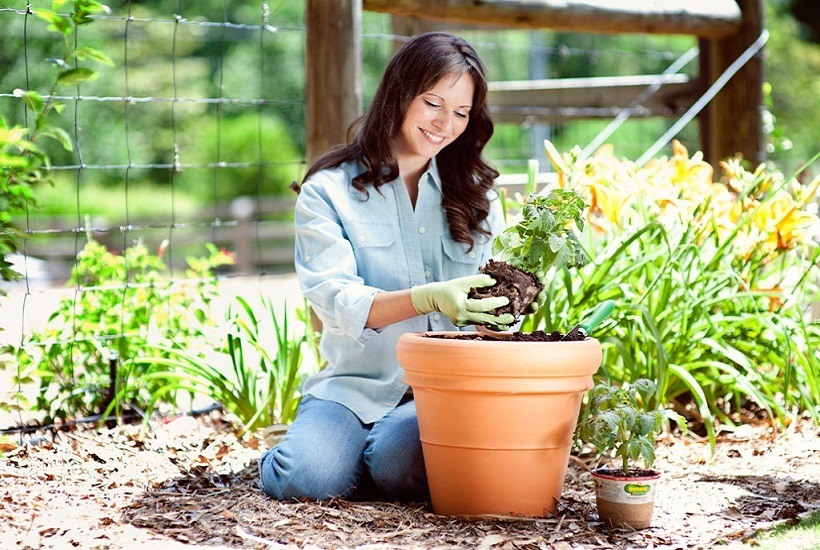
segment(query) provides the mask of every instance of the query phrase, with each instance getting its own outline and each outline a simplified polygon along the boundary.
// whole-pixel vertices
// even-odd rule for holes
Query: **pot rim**
[[[444,338],[427,338],[431,335],[438,336],[447,336],[468,335],[472,334],[481,335],[481,332],[459,331],[426,331],[422,332],[410,332],[402,334],[399,338],[406,341],[411,340],[419,340],[423,339],[428,343],[435,345],[471,345],[494,346],[533,345],[572,346],[577,347],[587,345],[595,345],[600,343],[595,338],[591,337],[587,337],[583,340],[573,341],[506,341],[509,336],[504,336],[497,340],[466,339]],[[514,333],[498,333],[503,335],[511,335]]]
[[[508,380],[534,377],[545,380],[565,379],[574,387],[581,383],[584,391],[592,388],[592,375],[599,370],[602,357],[601,344],[594,338],[576,342],[528,342],[486,341],[470,339],[436,338],[426,337],[431,334],[465,334],[457,331],[430,331],[417,333],[405,333],[400,336],[396,348],[398,363],[405,372],[405,381],[412,386],[419,375],[429,382],[431,378],[476,377]]]

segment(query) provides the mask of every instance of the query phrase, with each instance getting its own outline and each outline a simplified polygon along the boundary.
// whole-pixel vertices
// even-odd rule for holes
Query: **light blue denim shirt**
[[[396,406],[407,390],[396,356],[397,340],[402,333],[432,330],[459,330],[443,314],[436,312],[419,316],[376,330],[364,327],[377,292],[405,289],[426,283],[475,274],[492,253],[492,238],[476,234],[473,249],[451,239],[442,200],[441,181],[434,158],[420,180],[415,210],[401,178],[384,185],[377,191],[369,187],[369,199],[352,187],[352,179],[365,170],[357,161],[315,173],[303,184],[295,208],[296,245],[295,266],[302,292],[324,325],[319,349],[329,365],[305,381],[303,392],[345,405],[365,423],[375,422]],[[490,191],[491,212],[484,224],[496,236],[504,227],[502,209],[496,191]]]

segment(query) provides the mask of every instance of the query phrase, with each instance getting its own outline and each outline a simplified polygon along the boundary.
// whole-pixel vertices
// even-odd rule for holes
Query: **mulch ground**
[[[196,419],[186,416],[149,426],[124,426],[113,429],[62,431],[22,445],[8,438],[0,440],[0,548],[112,548],[197,548],[424,549],[701,548],[743,542],[758,532],[820,510],[820,440],[817,427],[808,420],[797,421],[778,433],[765,425],[746,425],[722,434],[713,455],[704,439],[667,437],[660,445],[656,466],[664,473],[651,528],[641,531],[607,529],[597,520],[592,483],[583,460],[572,457],[561,502],[555,516],[539,519],[495,517],[479,521],[435,515],[429,505],[335,500],[320,502],[279,503],[265,496],[259,488],[256,462],[266,443],[250,435],[239,438],[219,413]]]

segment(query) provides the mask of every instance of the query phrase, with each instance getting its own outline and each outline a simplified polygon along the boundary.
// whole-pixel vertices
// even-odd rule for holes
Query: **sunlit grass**
[[[771,531],[760,533],[753,542],[745,544],[744,546],[757,548],[763,550],[811,550],[820,548],[820,511],[815,511],[796,525],[781,525]]]

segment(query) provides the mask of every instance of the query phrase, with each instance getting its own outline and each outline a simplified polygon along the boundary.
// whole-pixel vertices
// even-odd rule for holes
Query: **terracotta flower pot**
[[[401,335],[397,349],[398,359],[405,372],[405,380],[413,389],[418,414],[420,433],[433,508],[438,514],[475,516],[500,514],[543,516],[555,510],[555,501],[560,498],[582,397],[593,385],[592,376],[600,366],[602,354],[599,342],[591,338],[578,342],[515,342],[433,338],[417,333]],[[461,334],[444,332],[437,335]]]
[[[596,485],[596,503],[601,521],[612,527],[630,527],[634,529],[643,529],[649,527],[653,513],[655,498],[655,492],[656,484],[660,477],[660,472],[653,470],[646,470],[647,475],[624,475],[610,469],[599,469],[591,471]]]

